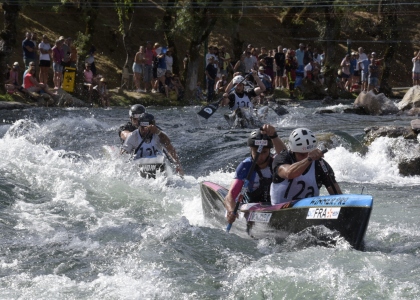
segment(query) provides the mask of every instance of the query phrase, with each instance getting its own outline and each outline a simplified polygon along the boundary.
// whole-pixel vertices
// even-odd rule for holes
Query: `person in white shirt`
[[[420,84],[420,51],[416,51],[418,52],[414,52],[415,57],[412,60],[413,64],[412,75],[413,82],[413,86],[418,85]]]
[[[51,64],[51,60],[50,56],[52,51],[50,46],[49,41],[46,35],[42,35],[42,40],[38,47],[40,52],[39,56],[40,60],[39,64],[40,68],[39,77],[39,82],[42,83],[47,84],[48,80],[48,75]]]

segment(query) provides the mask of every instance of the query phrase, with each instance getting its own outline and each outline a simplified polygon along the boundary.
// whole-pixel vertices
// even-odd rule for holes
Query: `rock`
[[[411,122],[411,126],[412,130],[416,133],[419,133],[420,131],[420,119],[415,119],[417,120],[412,120]]]
[[[67,107],[71,106],[72,107],[86,107],[89,105],[88,104],[81,100],[73,96],[62,89],[60,89],[57,91],[57,95],[58,99],[57,102],[57,106]]]
[[[22,109],[32,107],[29,105],[18,102],[12,102],[4,101],[0,101],[0,110],[5,109],[10,109],[8,110],[17,109]]]
[[[320,102],[325,105],[329,105],[336,104],[336,100],[329,96],[327,96]]]
[[[419,107],[420,107],[420,86],[414,86],[409,89],[406,93],[403,98],[397,105],[397,107],[401,110],[408,110],[412,108]]]
[[[284,115],[289,113],[287,109],[280,105],[275,102],[269,101],[268,103],[268,107],[270,107],[278,116]]]
[[[352,108],[345,108],[343,111],[343,113],[348,113],[362,115],[367,115],[367,112],[363,109],[365,108],[359,107],[354,107]]]
[[[304,79],[301,86],[296,89],[300,90],[302,95],[304,99],[319,100],[324,99],[324,98],[327,94],[323,85],[319,83],[316,83],[312,81],[305,79]]]
[[[383,137],[396,138],[401,136],[405,139],[417,139],[417,133],[416,133],[409,127],[403,127],[389,126],[379,127],[375,126],[373,127],[369,127],[364,129],[365,133],[366,133],[365,140],[367,144],[369,144],[374,140],[379,137]]]
[[[361,92],[355,101],[353,106],[363,108],[367,114],[373,115],[377,115],[396,114],[398,111],[398,107],[389,99],[382,93],[377,95],[372,91],[366,92]]]
[[[398,166],[400,174],[404,176],[409,176],[420,175],[420,157],[416,157],[416,158],[407,159],[400,162]]]
[[[321,109],[317,110],[313,113],[320,114],[325,114],[329,113],[327,114],[335,113],[335,111],[331,109]]]

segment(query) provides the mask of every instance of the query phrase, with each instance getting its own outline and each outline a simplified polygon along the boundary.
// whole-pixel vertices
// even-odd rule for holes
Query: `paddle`
[[[328,169],[323,159],[320,159],[319,161],[324,173],[325,173],[329,180],[332,188],[334,192],[335,195],[337,195],[339,194],[335,186]],[[321,151],[324,153],[325,153],[329,150],[327,149],[325,149]]]
[[[197,114],[201,116],[206,119],[207,119],[213,115],[217,110],[219,107],[220,103],[223,99],[223,95],[218,101],[211,103],[203,107]],[[239,84],[244,82],[248,76],[252,74],[252,73],[248,74],[247,74],[242,81],[238,83]],[[228,93],[229,94],[234,91],[235,88],[237,84],[236,85],[234,85]]]
[[[239,208],[240,203],[241,203],[244,196],[247,191],[249,183],[250,177],[251,177],[256,165],[258,159],[260,154],[262,151],[263,147],[268,145],[268,141],[266,140],[255,140],[255,145],[258,146],[257,153],[254,159],[247,175],[240,193],[238,197],[238,201],[237,201],[234,209],[233,214],[236,215]],[[232,226],[232,222],[227,225],[226,231],[229,232]]]

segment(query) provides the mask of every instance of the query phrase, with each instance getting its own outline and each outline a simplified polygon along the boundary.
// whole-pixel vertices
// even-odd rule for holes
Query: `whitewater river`
[[[367,148],[361,146],[365,127],[387,125],[408,126],[412,118],[395,116],[374,117],[345,114],[313,114],[320,102],[311,102],[299,107],[288,107],[290,114],[280,117],[270,110],[267,120],[277,128],[280,137],[287,138],[294,127],[308,127],[315,132],[330,150],[324,157],[332,166],[343,192],[372,194],[374,198],[374,207],[365,239],[366,251],[355,251],[345,242],[340,242],[334,247],[321,247],[309,236],[293,235],[282,241],[245,239],[224,232],[224,226],[214,227],[206,222],[201,206],[199,183],[207,179],[228,187],[238,163],[248,155],[246,139],[250,129],[229,129],[222,115],[227,111],[221,108],[208,120],[196,116],[199,107],[169,108],[148,107],[148,111],[155,115],[157,122],[170,137],[180,156],[186,175],[183,180],[177,176],[153,180],[139,178],[135,168],[125,156],[114,155],[104,149],[103,145],[118,146],[117,128],[128,120],[128,109],[74,109],[40,108],[0,112],[0,299],[420,299],[420,177],[401,177],[397,167],[399,159],[419,152],[418,148],[401,139],[380,138]],[[346,106],[338,105],[331,108],[339,112]]]

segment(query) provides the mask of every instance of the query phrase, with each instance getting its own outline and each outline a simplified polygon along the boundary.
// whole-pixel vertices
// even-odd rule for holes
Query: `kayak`
[[[231,230],[241,236],[247,236],[258,239],[270,237],[285,238],[290,234],[294,234],[315,226],[324,226],[332,231],[337,232],[356,250],[363,250],[363,241],[368,225],[373,205],[373,199],[372,195],[348,194],[332,195],[307,198],[274,205],[262,203],[245,203],[240,206],[239,219],[234,222]],[[215,226],[226,228],[227,222],[225,216],[226,211],[223,202],[229,190],[213,182],[205,181],[200,184],[203,211],[206,219]]]

